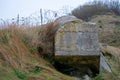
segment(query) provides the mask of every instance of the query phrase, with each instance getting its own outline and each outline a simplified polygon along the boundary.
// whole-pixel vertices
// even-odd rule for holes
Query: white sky
[[[38,11],[42,8],[43,9],[58,10],[62,8],[64,6],[69,6],[74,8],[86,2],[90,1],[92,0],[0,0],[0,18],[5,19],[10,19],[16,17],[17,15],[18,14],[23,17],[29,16],[30,14],[36,11]]]

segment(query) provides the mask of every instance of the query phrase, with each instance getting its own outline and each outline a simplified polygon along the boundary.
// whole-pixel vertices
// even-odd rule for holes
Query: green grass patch
[[[1,67],[0,65],[0,80],[19,80],[15,74],[14,75],[14,70],[11,68],[5,67]]]
[[[5,32],[4,31],[0,37],[0,42],[4,44],[8,44],[10,39],[14,37],[9,33]]]
[[[32,52],[39,50],[35,47],[30,47],[29,50],[31,52]]]
[[[33,69],[33,72],[36,73],[40,73],[41,72],[41,68],[39,66],[35,66]]]
[[[20,71],[16,70],[15,72],[16,76],[20,79],[24,79],[28,76]]]
[[[24,44],[28,45],[27,44],[29,43],[30,39],[28,36],[24,36],[22,40]]]
[[[104,80],[104,79],[101,73],[98,75],[93,79],[91,80]]]

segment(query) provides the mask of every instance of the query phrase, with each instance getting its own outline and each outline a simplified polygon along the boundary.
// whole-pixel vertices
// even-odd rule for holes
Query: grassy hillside
[[[94,22],[98,25],[96,26],[99,26],[99,39],[100,43],[103,43],[101,44],[100,45],[100,49],[104,56],[107,62],[110,66],[112,70],[112,73],[109,73],[103,70],[101,70],[100,76],[99,74],[95,80],[119,80],[120,78],[120,48],[119,50],[120,46],[120,16],[112,15],[97,15],[93,17],[92,17],[90,21],[93,22]]]
[[[74,80],[74,78],[68,76],[60,73],[56,71],[50,63],[43,59],[43,58],[38,51],[37,46],[38,46],[37,44],[41,41],[38,41],[38,38],[42,37],[44,35],[38,35],[39,28],[42,28],[40,27],[35,27],[29,28],[29,27],[13,25],[12,24],[10,25],[4,25],[4,27],[8,27],[0,30],[0,80]],[[51,24],[52,26],[52,23]]]
[[[103,54],[105,58],[105,59],[109,65],[112,71],[112,73],[109,73],[103,70],[101,70],[101,72],[99,76],[96,76],[103,79],[101,80],[119,80],[120,78],[120,49],[119,48],[107,45],[105,46],[104,44],[100,44],[100,49]]]
[[[120,47],[120,16],[112,15],[99,15],[92,17],[90,21],[93,22],[97,23],[99,27],[99,39],[101,43],[109,44],[109,45],[113,46]]]
[[[55,22],[53,23],[49,23],[45,25],[39,26],[34,26],[30,27],[25,25],[21,25],[9,24],[4,25],[2,29],[0,29],[0,80],[75,80],[75,78],[73,77],[68,76],[59,72],[52,66],[53,62],[54,61],[50,58],[53,54],[53,43],[54,35],[53,35],[56,29],[56,27],[59,23],[60,22]],[[105,57],[106,60],[110,66],[112,70],[112,73],[108,73],[108,72],[102,69],[99,75],[92,79],[93,80],[119,80],[120,78],[120,34],[120,17],[113,15],[99,15],[91,18],[91,22],[94,22],[98,24],[99,28],[99,38],[101,43],[100,46],[101,51]],[[112,45],[110,46],[107,45]],[[47,56],[47,60],[46,58]]]

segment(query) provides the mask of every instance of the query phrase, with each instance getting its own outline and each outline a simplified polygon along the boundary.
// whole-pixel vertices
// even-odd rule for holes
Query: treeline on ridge
[[[94,0],[94,1],[86,3],[83,5],[76,8],[72,11],[72,15],[76,16],[76,17],[85,21],[89,21],[91,17],[95,16],[96,15],[110,14],[114,14],[115,15],[120,16],[120,1],[118,0],[109,0],[111,1],[107,0],[102,1],[104,0],[99,1],[101,0]]]

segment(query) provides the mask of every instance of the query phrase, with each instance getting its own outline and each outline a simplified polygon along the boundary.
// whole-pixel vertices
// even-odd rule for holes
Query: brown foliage
[[[29,72],[29,70],[28,69],[33,69],[35,65],[32,63],[30,59],[34,56],[34,58],[38,59],[39,61],[39,62],[43,63],[45,62],[41,59],[39,59],[38,55],[36,56],[37,55],[32,55],[26,46],[23,42],[22,39],[22,35],[24,35],[20,33],[23,31],[23,28],[17,28],[19,27],[14,25],[13,27],[12,24],[10,28],[10,26],[7,28],[0,30],[0,66],[10,67],[14,69],[14,70],[18,70],[24,72]],[[29,68],[27,69],[25,68],[27,67]]]
[[[54,40],[55,34],[57,30],[57,26],[59,23],[59,21],[55,21],[57,22],[52,22],[47,24],[40,27],[38,32],[39,38],[38,37],[39,42],[38,46],[39,44],[38,48],[39,52],[43,54],[46,54],[51,53],[50,56],[52,54],[53,56],[54,46],[53,48],[54,44]]]

